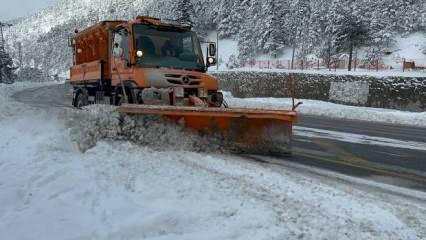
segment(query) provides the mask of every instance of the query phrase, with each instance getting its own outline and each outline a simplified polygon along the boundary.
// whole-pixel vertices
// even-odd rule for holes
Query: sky
[[[40,10],[53,4],[56,0],[0,0],[0,21],[6,21],[19,17],[24,16],[38,12]]]

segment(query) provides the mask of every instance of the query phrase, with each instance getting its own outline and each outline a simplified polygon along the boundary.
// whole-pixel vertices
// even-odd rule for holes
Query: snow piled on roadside
[[[11,87],[7,89],[0,85],[0,170],[0,232],[3,239],[92,239],[271,239],[425,239],[426,211],[424,204],[385,194],[365,191],[349,185],[336,183],[332,185],[312,176],[306,176],[291,169],[279,168],[252,162],[228,155],[206,154],[185,151],[169,150],[160,151],[151,147],[144,147],[124,141],[101,141],[82,154],[69,135],[70,130],[66,128],[62,110],[55,108],[49,109],[17,103],[8,97],[20,88]]]
[[[194,132],[181,126],[168,121],[164,118],[157,116],[137,115],[133,116],[127,115],[122,115],[116,111],[116,107],[107,105],[91,105],[80,111],[73,110],[67,111],[66,124],[70,129],[71,138],[76,142],[81,150],[85,151],[95,146],[97,142],[104,140],[118,140],[131,141],[138,144],[160,150],[181,150],[203,152],[222,152],[226,151],[221,147],[220,139],[212,137],[200,136]]]
[[[350,72],[345,69],[339,69],[330,71],[327,69],[318,69],[320,70],[312,69],[303,70],[299,69],[265,69],[257,68],[243,67],[236,69],[221,69],[218,71],[213,68],[209,69],[210,72],[255,72],[268,73],[273,72],[296,73],[300,73],[316,75],[339,75],[343,76],[347,75],[354,76],[370,76],[379,78],[392,77],[414,77],[419,78],[426,77],[426,71],[422,70],[414,71],[408,71],[402,72],[402,70],[383,70],[377,72],[373,70],[362,70],[350,71]]]
[[[426,112],[412,112],[386,109],[366,107],[350,106],[332,103],[316,100],[296,99],[296,103],[300,101],[304,103],[297,108],[297,112],[304,114],[346,119],[367,121],[394,124],[409,125],[422,127],[426,127]],[[292,98],[239,98],[233,97],[231,93],[227,92],[225,94],[225,99],[230,106],[233,107],[277,109],[292,109]]]

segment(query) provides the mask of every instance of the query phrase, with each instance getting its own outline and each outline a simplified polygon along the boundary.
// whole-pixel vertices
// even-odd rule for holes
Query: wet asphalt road
[[[394,144],[384,144],[380,141],[354,142],[349,142],[344,139],[336,138],[308,137],[298,136],[296,129],[294,138],[295,142],[294,156],[290,161],[297,161],[301,160],[306,164],[332,169],[335,171],[392,184],[426,191],[426,128],[348,120],[344,120],[313,116],[301,116],[298,126],[340,133],[344,136],[348,134],[358,136],[362,139],[371,137],[394,142]]]
[[[278,160],[316,167],[323,169],[384,183],[416,189],[426,192],[426,128],[348,120],[335,119],[317,116],[301,115],[300,120],[294,131],[293,156],[278,158]],[[71,107],[72,92],[70,86],[62,84],[29,89],[16,93],[13,97],[18,101],[38,106],[61,107]],[[261,157],[253,156],[258,160],[263,161]]]

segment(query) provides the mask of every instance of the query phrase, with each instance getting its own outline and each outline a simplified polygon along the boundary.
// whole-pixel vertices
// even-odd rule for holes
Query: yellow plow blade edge
[[[206,133],[213,136],[219,136],[235,147],[241,152],[254,153],[281,154],[287,154],[291,153],[292,126],[298,119],[297,113],[293,111],[238,108],[216,108],[194,107],[168,106],[136,105],[130,104],[124,104],[118,108],[119,113],[136,114],[158,115],[166,117],[182,125],[186,128],[193,129],[201,133]]]

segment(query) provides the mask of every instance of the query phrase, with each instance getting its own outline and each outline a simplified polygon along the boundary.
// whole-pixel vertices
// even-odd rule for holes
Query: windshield
[[[201,50],[196,33],[189,31],[183,31],[176,28],[147,25],[134,25],[135,49],[138,50],[142,50],[143,54],[141,59],[137,60],[137,64],[146,67],[164,67],[204,71],[205,68]]]

